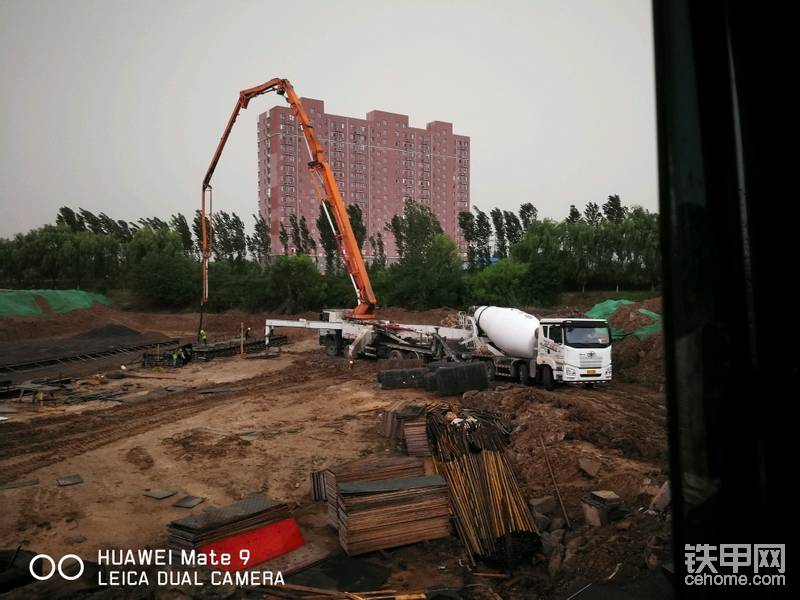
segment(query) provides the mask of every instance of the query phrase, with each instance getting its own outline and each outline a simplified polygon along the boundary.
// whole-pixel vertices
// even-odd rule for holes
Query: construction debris
[[[594,478],[598,473],[602,465],[599,461],[594,460],[583,457],[578,459],[578,465],[580,470],[588,476]]]
[[[175,490],[161,489],[152,489],[144,492],[143,495],[157,500],[161,500],[173,496],[177,493]]]
[[[425,414],[416,418],[403,421],[403,429],[407,452],[411,456],[427,457],[431,455],[427,434],[427,420]]]
[[[415,404],[408,401],[401,400],[393,404],[387,408],[383,415],[382,430],[383,435],[391,440],[398,442],[404,438],[404,424],[406,420],[418,418],[425,415],[426,409],[425,405]]]
[[[392,589],[379,590],[375,591],[344,592],[294,584],[286,583],[278,585],[263,586],[258,589],[266,593],[265,600],[281,599],[300,600],[385,600],[425,600],[430,597],[425,591],[399,591]],[[444,597],[440,594],[435,597]]]
[[[12,489],[31,486],[40,484],[38,479],[30,479],[28,480],[23,480],[13,481],[8,483],[0,484],[0,490]]]
[[[192,508],[196,506],[205,501],[205,498],[191,495],[187,495],[173,503],[172,506],[176,507],[185,508]]]
[[[563,500],[548,454],[543,435],[540,435],[539,438],[545,460],[559,503],[563,517],[568,529],[572,528]]]
[[[607,525],[613,520],[617,520],[626,514],[622,506],[622,500],[615,492],[606,490],[601,490],[592,492],[581,500],[586,523],[594,527],[601,527]]]
[[[339,523],[339,538],[343,549],[351,556],[376,550],[447,537],[451,534],[447,483],[440,475],[428,476],[341,483],[337,485],[338,496],[337,515]]]
[[[81,476],[77,474],[67,476],[56,479],[58,486],[69,486],[83,483],[83,480]]]
[[[657,512],[664,512],[671,503],[671,493],[670,482],[666,481],[661,487],[650,503],[649,510]]]

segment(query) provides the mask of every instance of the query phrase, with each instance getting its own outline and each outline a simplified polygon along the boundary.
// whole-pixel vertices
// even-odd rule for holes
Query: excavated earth
[[[525,387],[499,380],[494,390],[466,393],[463,398],[438,398],[419,390],[380,390],[374,362],[358,361],[353,365],[325,354],[310,331],[294,331],[280,356],[268,359],[227,358],[177,369],[129,369],[136,377],[115,380],[95,376],[93,363],[75,385],[123,393],[113,400],[76,403],[0,400],[5,421],[0,424],[0,484],[37,479],[37,485],[0,490],[0,548],[24,548],[57,556],[71,552],[93,561],[99,548],[166,547],[166,523],[189,512],[143,495],[147,489],[166,488],[207,498],[196,510],[231,502],[258,491],[289,503],[305,534],[306,548],[283,567],[318,558],[339,549],[336,534],[325,522],[325,506],[310,501],[309,472],[364,456],[396,454],[399,449],[378,434],[384,409],[397,400],[440,401],[499,412],[510,422],[511,434],[509,453],[525,495],[532,500],[556,496],[542,447],[543,441],[572,526],[564,526],[557,501],[539,505],[548,528],[565,529],[560,548],[548,555],[540,551],[518,564],[509,578],[487,578],[468,571],[457,538],[374,553],[366,558],[392,569],[388,584],[401,591],[443,586],[459,589],[469,598],[565,598],[589,583],[641,580],[651,577],[669,555],[669,516],[644,511],[667,476],[667,448],[660,335],[631,350],[616,348],[615,383],[594,389]],[[98,307],[65,315],[0,320],[0,341],[37,340],[45,347],[52,335],[64,339],[112,325],[192,340],[198,315],[129,313]],[[580,501],[589,491],[615,490],[630,513],[620,521],[597,529],[586,525]],[[212,340],[233,337],[242,324],[261,329],[263,316],[229,313],[207,317],[207,329]],[[404,322],[438,323],[452,321],[454,311],[443,309],[421,313],[388,309],[380,316]],[[11,598],[46,597],[54,591],[43,583],[12,593]],[[83,484],[59,488],[56,478],[80,473]],[[197,589],[183,590],[170,598],[198,594]],[[496,565],[479,565],[479,571],[496,571]],[[626,365],[623,351],[634,354]]]

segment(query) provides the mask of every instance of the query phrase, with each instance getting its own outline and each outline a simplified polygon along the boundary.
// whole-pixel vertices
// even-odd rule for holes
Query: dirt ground
[[[310,501],[309,472],[360,457],[400,452],[378,433],[384,409],[401,397],[423,402],[438,399],[420,390],[381,390],[376,382],[374,362],[358,361],[351,367],[343,360],[326,356],[310,332],[291,332],[290,343],[278,357],[267,359],[226,358],[176,369],[132,370],[136,377],[91,384],[105,389],[126,391],[120,401],[73,404],[0,402],[10,413],[0,427],[0,483],[36,479],[38,485],[0,490],[0,548],[24,547],[56,556],[71,552],[93,561],[99,548],[166,548],[166,524],[190,513],[170,504],[185,493],[207,498],[195,511],[232,502],[259,490],[290,504],[308,544],[281,567],[338,551],[336,532],[325,523],[325,504]],[[540,552],[506,579],[486,578],[469,573],[457,538],[370,554],[369,558],[392,568],[391,587],[408,590],[440,585],[471,588],[474,597],[560,598],[592,581],[641,577],[667,557],[669,520],[643,511],[666,478],[665,402],[657,386],[619,381],[599,389],[560,388],[553,392],[499,382],[496,389],[446,400],[500,412],[512,423],[510,455],[524,491],[531,500],[555,493],[540,445],[543,438],[573,527],[563,538],[558,562]],[[47,316],[48,323],[0,320],[0,339],[6,340],[30,327],[28,339],[54,334],[67,336],[112,323],[180,338],[193,337],[198,315],[150,315],[97,307],[66,320],[64,315]],[[632,513],[618,524],[592,529],[585,524],[580,500],[588,491],[613,489]],[[230,313],[207,318],[211,339],[238,330],[240,323],[261,328],[261,316]],[[405,322],[439,323],[454,311],[445,309],[423,313],[387,311],[380,317]],[[177,496],[160,501],[143,496],[146,489],[175,489]],[[83,484],[57,487],[56,478],[80,473]],[[600,465],[593,477],[580,469],[579,459],[590,459]],[[558,525],[558,506],[543,511],[552,526]]]

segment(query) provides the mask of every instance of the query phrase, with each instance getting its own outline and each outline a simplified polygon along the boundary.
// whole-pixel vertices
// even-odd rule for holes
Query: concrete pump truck
[[[346,355],[351,361],[357,357],[390,358],[421,358],[425,360],[482,361],[491,375],[511,377],[526,385],[535,380],[551,390],[557,382],[584,384],[611,381],[611,333],[607,321],[590,319],[538,319],[517,309],[498,307],[480,307],[460,314],[458,327],[406,324],[378,320],[375,315],[377,303],[366,267],[333,172],[302,103],[287,79],[275,78],[261,85],[241,91],[203,180],[201,201],[202,269],[201,330],[205,304],[208,300],[208,264],[211,253],[209,237],[209,220],[213,204],[211,180],[237,117],[254,97],[273,91],[286,99],[303,134],[309,155],[308,167],[345,267],[355,291],[357,306],[353,309],[327,309],[322,311],[319,320],[296,320],[266,319],[265,337],[268,348],[277,328],[284,327],[313,329],[318,331],[320,343],[330,355]]]

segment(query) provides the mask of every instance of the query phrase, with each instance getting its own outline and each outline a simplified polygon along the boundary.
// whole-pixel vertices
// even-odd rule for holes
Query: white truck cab
[[[572,318],[545,318],[540,320],[540,325],[536,333],[536,377],[546,388],[555,382],[572,383],[588,383],[609,382],[612,378],[611,334],[607,321],[596,319]]]

